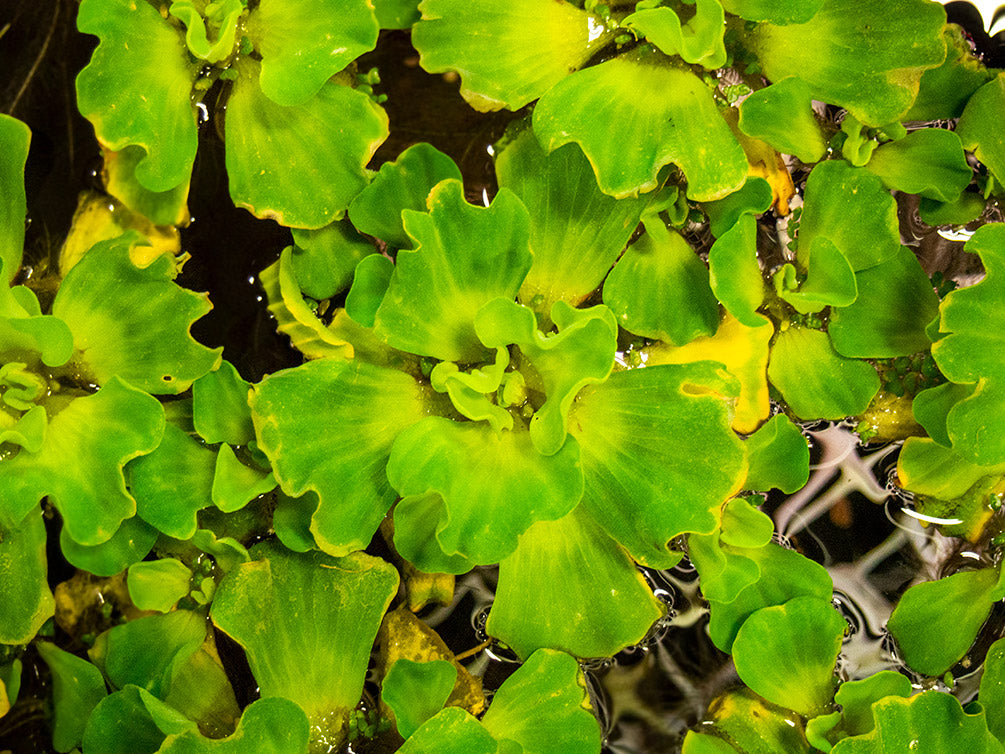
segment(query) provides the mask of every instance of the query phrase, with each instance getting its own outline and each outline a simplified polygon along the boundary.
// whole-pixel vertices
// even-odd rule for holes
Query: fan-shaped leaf
[[[26,213],[26,200],[24,182],[24,170],[32,132],[24,123],[6,114],[0,114],[0,151],[7,156],[0,165],[0,196],[4,197],[0,204],[0,263],[4,282],[11,280],[20,269],[23,249]]]
[[[716,527],[720,505],[740,488],[747,467],[742,445],[730,429],[725,396],[734,396],[738,385],[709,363],[675,366],[655,366],[615,373],[604,383],[585,388],[570,414],[569,432],[580,443],[585,481],[584,508],[638,562],[657,568],[671,567],[680,557],[666,549],[668,541],[688,531],[709,532]],[[700,456],[691,452],[696,443],[706,450]],[[661,469],[659,474],[650,473],[650,469]]]
[[[944,12],[938,5],[918,0],[897,0],[893,2],[871,3],[864,0],[829,0],[807,22],[788,25],[761,24],[753,31],[752,43],[767,79],[777,81],[793,75],[806,81],[814,99],[846,107],[858,120],[872,126],[881,126],[899,119],[913,103],[923,71],[942,64],[946,54],[941,32],[946,20]]]
[[[558,83],[540,101],[533,113],[533,129],[547,152],[570,142],[578,143],[592,164],[601,190],[620,199],[657,188],[659,170],[672,162],[681,168],[688,182],[687,197],[700,202],[724,197],[744,184],[748,165],[742,149],[720,114],[709,89],[694,73],[672,66],[669,59],[645,45],[630,55],[620,56],[577,73]],[[638,92],[647,92],[647,97],[639,98]]]
[[[351,362],[323,359],[270,375],[257,386],[250,402],[260,447],[272,463],[275,475],[285,493],[297,498],[312,490],[321,498],[310,528],[322,549],[341,556],[366,547],[395,497],[384,471],[396,436],[428,414],[421,387],[409,375],[356,360]]]
[[[500,563],[499,583],[486,629],[525,658],[541,647],[563,650],[579,657],[606,657],[642,640],[654,622],[665,612],[626,552],[611,539],[591,518],[583,506],[579,506],[566,516],[556,521],[538,521],[521,536],[516,551]],[[582,610],[581,605],[590,605],[590,610]]]
[[[288,106],[302,105],[319,92],[327,81],[361,55],[375,47],[379,30],[371,3],[366,0],[344,0],[336,4],[319,4],[306,0],[262,0],[248,18],[245,31],[262,60],[260,82],[262,92],[276,104]]]
[[[201,63],[191,61],[182,35],[150,3],[131,0],[86,0],[80,4],[76,25],[81,32],[97,35],[101,40],[88,66],[79,73],[76,84],[78,109],[94,125],[99,141],[113,151],[120,151],[131,145],[142,148],[147,155],[136,163],[135,178],[148,191],[165,192],[188,182],[197,149],[197,133],[195,109],[189,98]]]
[[[516,110],[540,97],[554,85],[587,62],[595,52],[611,41],[617,32],[606,27],[599,17],[582,10],[565,0],[516,0],[503,4],[470,3],[463,0],[424,0],[421,4],[422,18],[413,29],[412,41],[420,54],[423,68],[433,74],[454,70],[461,75],[461,94],[477,110],[488,111],[506,108]]]
[[[231,196],[236,205],[246,208],[258,217],[274,219],[283,225],[306,228],[320,228],[341,217],[350,202],[367,184],[365,168],[376,150],[389,134],[387,114],[365,94],[335,80],[327,81],[316,95],[297,105],[278,105],[262,93],[257,81],[258,63],[249,58],[242,58],[238,66],[238,77],[227,105],[226,122],[226,164]]]
[[[4,644],[27,644],[54,612],[54,599],[47,583],[46,532],[40,508],[25,515],[18,525],[12,526],[5,523],[0,526],[0,574],[4,588],[0,595],[0,641]]]

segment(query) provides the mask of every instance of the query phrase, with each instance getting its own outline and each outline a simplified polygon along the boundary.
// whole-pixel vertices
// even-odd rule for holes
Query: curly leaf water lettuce
[[[363,0],[326,6],[306,14],[299,0],[268,0],[249,10],[241,0],[206,6],[185,0],[171,4],[169,15],[161,15],[151,3],[123,0],[86,0],[78,10],[78,29],[101,39],[89,65],[82,70],[77,79],[78,108],[91,122],[112,163],[124,160],[109,185],[132,210],[151,211],[154,222],[172,225],[182,219],[198,138],[198,109],[206,110],[205,92],[221,77],[234,83],[226,115],[227,168],[233,200],[260,217],[273,217],[290,226],[320,228],[341,216],[354,195],[366,185],[365,165],[388,133],[387,115],[364,91],[355,89],[355,77],[345,70],[357,56],[375,47],[378,27],[372,6]],[[318,147],[340,159],[317,161]]]

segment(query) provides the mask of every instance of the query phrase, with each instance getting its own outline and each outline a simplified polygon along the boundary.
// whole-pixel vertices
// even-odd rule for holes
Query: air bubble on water
[[[198,125],[202,125],[209,121],[209,112],[207,106],[202,102],[197,102],[196,107],[198,111]]]

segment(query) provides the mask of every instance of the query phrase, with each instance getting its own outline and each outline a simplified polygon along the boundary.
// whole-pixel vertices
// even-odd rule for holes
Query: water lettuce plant
[[[78,110],[93,125],[107,194],[84,197],[67,241],[44,275],[25,260],[25,167],[32,133],[22,121],[0,114],[0,417],[0,741],[6,744],[20,711],[44,697],[46,745],[59,752],[590,752],[631,750],[617,728],[631,711],[611,658],[656,655],[688,629],[727,662],[673,741],[686,754],[745,752],[1003,751],[1003,645],[994,615],[1005,594],[1000,555],[1005,466],[1005,372],[1001,369],[1005,73],[984,65],[938,4],[920,0],[623,2],[516,0],[501,6],[440,0],[307,4],[291,0],[82,0],[75,24],[101,41],[75,81]],[[816,440],[839,426],[854,445],[880,444],[897,454],[890,485],[905,513],[969,555],[963,569],[939,550],[892,588],[880,668],[857,662],[838,566],[788,537],[792,508],[818,496]],[[289,229],[286,245],[258,275],[264,307],[296,358],[243,375],[231,344],[209,348],[191,333],[211,308],[209,295],[184,288],[189,190],[209,108],[225,144],[229,194],[236,205]],[[416,66],[460,84],[454,108],[514,112],[490,147],[492,173],[475,177],[460,156],[409,137],[396,154],[371,160],[392,129],[369,55],[394,35],[414,43]],[[924,254],[910,227],[951,239],[950,254],[978,273],[966,277]],[[485,605],[459,640],[449,625],[480,589]]]

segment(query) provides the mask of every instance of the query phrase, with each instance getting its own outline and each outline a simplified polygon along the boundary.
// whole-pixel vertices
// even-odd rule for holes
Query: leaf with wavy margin
[[[374,332],[394,348],[447,361],[478,362],[488,357],[488,351],[475,334],[474,317],[484,304],[498,297],[514,298],[531,265],[532,255],[529,247],[527,211],[517,197],[507,189],[501,189],[489,207],[477,207],[466,202],[461,181],[447,180],[438,184],[428,196],[429,214],[406,210],[402,213],[406,232],[416,242],[415,250],[400,250],[387,292],[376,314]]]
[[[438,492],[444,503],[436,530],[436,539],[445,554],[460,554],[478,564],[496,563],[514,551],[519,537],[537,520],[554,520],[567,514],[581,499],[583,487],[578,444],[570,438],[553,456],[543,456],[536,450],[527,431],[505,431],[498,434],[485,423],[456,422],[440,417],[428,417],[402,432],[394,442],[387,468],[387,479],[402,497]]]
[[[344,739],[346,720],[361,698],[370,653],[382,618],[398,588],[398,574],[392,566],[379,559],[360,553],[336,560],[321,553],[295,554],[274,543],[260,543],[250,550],[255,559],[232,570],[219,585],[211,610],[212,621],[242,646],[263,698],[284,697],[296,703],[304,710],[314,730],[311,736],[336,746]]]
[[[181,392],[220,363],[222,348],[210,349],[198,343],[190,333],[192,323],[212,308],[207,296],[183,289],[173,281],[178,271],[173,255],[161,254],[144,267],[137,266],[129,256],[134,247],[149,245],[138,233],[130,232],[116,239],[99,243],[92,247],[64,278],[52,307],[53,314],[66,322],[72,330],[77,363],[102,386],[116,376],[151,394],[173,394]]]
[[[388,136],[388,117],[384,110],[365,94],[335,79],[325,83],[316,95],[297,105],[278,105],[264,94],[257,82],[259,63],[249,58],[242,58],[237,65],[238,76],[227,105],[226,120],[226,166],[231,197],[236,205],[246,208],[257,217],[273,219],[285,226],[317,229],[341,218],[349,203],[367,184],[366,166],[379,146]]]
[[[191,60],[183,35],[149,3],[135,0],[83,0],[78,10],[77,27],[81,32],[98,36],[101,40],[88,65],[78,75],[76,83],[78,110],[93,124],[101,145],[118,152],[132,145],[143,149],[147,153],[135,166],[135,179],[148,191],[165,192],[188,182],[197,149],[197,128],[195,108],[189,98],[201,64]]]
[[[667,549],[668,541],[685,532],[710,532],[717,526],[719,506],[739,489],[747,470],[744,446],[730,428],[727,399],[735,396],[739,385],[714,364],[703,362],[697,364],[656,366],[614,373],[605,383],[584,388],[570,414],[569,432],[580,444],[586,485],[583,504],[587,512],[640,563],[657,568],[672,567],[680,557]],[[696,456],[692,448],[701,446],[704,452]]]
[[[317,94],[331,77],[341,71],[359,56],[375,47],[379,30],[372,4],[367,0],[341,0],[337,3],[318,3],[311,0],[262,0],[247,19],[244,31],[261,57],[260,87],[265,96],[278,105],[292,106],[301,105]]]
[[[687,197],[699,202],[721,198],[742,186],[746,179],[748,164],[742,148],[720,114],[710,90],[693,72],[672,66],[671,60],[646,45],[631,53],[578,72],[558,83],[542,97],[533,114],[533,129],[547,152],[571,142],[578,143],[592,164],[601,190],[619,199],[657,189],[659,171],[671,162],[679,166],[687,179]],[[639,98],[638,92],[647,92],[646,98]]]
[[[541,647],[561,650],[578,657],[607,657],[641,641],[651,627],[665,612],[626,551],[610,538],[581,505],[558,521],[539,521],[524,532],[515,551],[500,563],[498,588],[486,626],[488,634],[498,638],[525,658]]]
[[[955,450],[970,462],[985,465],[1005,463],[1005,428],[997,419],[1005,409],[1005,364],[1000,357],[1005,351],[1005,324],[1002,305],[1005,295],[1005,225],[991,224],[980,227],[966,244],[965,250],[980,255],[987,275],[976,285],[952,291],[940,305],[939,332],[948,333],[932,346],[932,355],[943,374],[954,383],[977,385],[972,395],[953,406],[947,417],[947,429]]]
[[[793,74],[807,83],[814,99],[845,107],[859,120],[871,126],[881,126],[899,119],[911,106],[918,92],[920,79],[925,70],[939,66],[947,55],[942,33],[946,12],[937,4],[921,0],[891,0],[882,4],[864,0],[827,0],[807,22],[789,25],[761,24],[752,33],[750,42],[768,80],[779,81]]]
[[[402,431],[429,415],[424,390],[410,375],[362,362],[322,359],[269,375],[256,386],[250,404],[260,447],[272,463],[275,476],[285,493],[297,498],[312,490],[320,496],[320,503],[312,518],[311,530],[322,550],[340,557],[366,547],[395,497],[384,471],[394,442]]]
[[[85,545],[96,545],[111,538],[123,520],[135,514],[136,502],[126,489],[123,468],[129,460],[153,451],[159,443],[164,430],[164,412],[158,400],[112,377],[97,393],[74,400],[50,421],[44,446],[38,453],[20,452],[12,458],[0,461],[0,524],[15,527],[46,494],[63,516],[65,527],[74,540]]]
[[[617,34],[617,30],[607,28],[600,18],[564,0],[512,0],[506,3],[472,3],[465,0],[424,0],[420,5],[422,19],[413,27],[412,40],[421,57],[422,68],[431,73],[456,72],[461,76],[461,95],[476,109],[483,112],[505,108],[515,111],[541,96],[557,83],[582,66]]]

